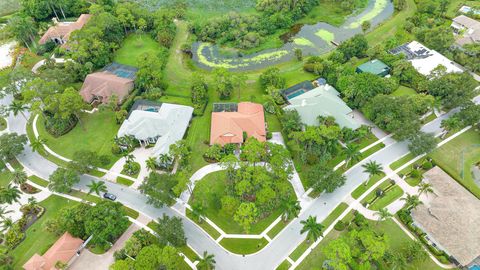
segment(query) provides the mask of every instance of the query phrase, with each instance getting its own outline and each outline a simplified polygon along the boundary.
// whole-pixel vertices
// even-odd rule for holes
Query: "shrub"
[[[335,224],[334,229],[338,231],[342,231],[346,228],[346,224],[341,220],[339,221]]]
[[[266,137],[267,141],[268,140],[272,139],[272,132],[267,132]]]
[[[213,145],[207,149],[203,156],[209,162],[214,162],[219,161],[222,157],[222,148],[219,144],[215,144]]]
[[[21,242],[22,242],[25,237],[24,231],[23,233],[20,226],[17,222],[16,224],[14,224],[12,228],[8,230],[8,231],[5,235],[5,244],[9,249],[13,249],[14,248]]]
[[[429,169],[433,168],[433,164],[431,162],[427,161],[423,163],[422,168],[425,170],[431,170]]]
[[[412,178],[416,178],[420,177],[421,174],[419,170],[415,169],[411,171],[410,175]]]
[[[120,154],[121,152],[122,154],[122,150],[119,145],[114,144],[113,146],[112,144],[111,152],[116,155]]]
[[[55,118],[51,116],[48,115],[48,113],[45,113],[46,117],[44,124],[46,129],[48,133],[55,137],[59,137],[66,134],[73,129],[76,125],[78,121],[78,119],[74,116],[73,115],[68,119]]]
[[[124,164],[123,169],[127,174],[131,176],[137,174],[140,170],[140,164],[136,162],[128,162]]]
[[[99,163],[101,166],[105,166],[109,164],[110,162],[110,157],[106,155],[100,155],[99,158]]]

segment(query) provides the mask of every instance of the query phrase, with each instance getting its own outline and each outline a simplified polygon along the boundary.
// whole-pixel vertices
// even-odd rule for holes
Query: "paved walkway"
[[[46,60],[44,59],[38,62],[32,67],[32,71],[33,73],[37,73],[39,68],[45,64]],[[65,63],[65,59],[61,58],[54,58],[54,56],[52,56],[52,59],[57,63]]]

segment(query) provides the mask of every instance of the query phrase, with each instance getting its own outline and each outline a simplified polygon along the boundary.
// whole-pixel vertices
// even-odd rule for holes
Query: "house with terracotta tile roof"
[[[74,237],[67,232],[65,232],[47,251],[44,255],[35,254],[23,265],[23,269],[28,270],[47,270],[56,269],[55,264],[59,261],[63,262],[68,264],[72,259],[81,247],[84,241],[82,239]]]
[[[55,25],[49,28],[45,33],[39,40],[39,44],[44,44],[48,42],[48,41],[52,41],[59,45],[63,45],[61,46],[64,47],[73,31],[81,29],[88,21],[91,17],[91,14],[81,14],[77,21],[73,22],[56,22],[55,20]]]
[[[262,142],[266,141],[266,127],[265,122],[264,109],[262,105],[250,102],[242,102],[237,104],[227,103],[220,103],[214,104],[214,110],[212,113],[210,140],[210,145],[217,144],[223,145],[231,143],[236,144],[242,144],[244,141],[244,132],[247,137],[253,137]]]
[[[134,80],[130,78],[124,78],[112,73],[103,71],[105,72],[97,72],[90,74],[86,77],[83,85],[80,91],[80,94],[83,98],[85,102],[90,103],[96,102],[103,103],[107,103],[112,95],[115,95],[118,99],[118,104],[121,104],[124,100],[134,88]]]

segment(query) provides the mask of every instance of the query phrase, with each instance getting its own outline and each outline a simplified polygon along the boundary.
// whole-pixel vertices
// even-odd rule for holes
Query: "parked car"
[[[103,196],[105,199],[108,199],[112,201],[115,201],[117,197],[113,194],[109,193],[104,193]]]

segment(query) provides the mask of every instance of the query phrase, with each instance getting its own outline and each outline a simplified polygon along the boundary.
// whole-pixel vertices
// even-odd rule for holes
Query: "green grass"
[[[407,245],[413,241],[413,240],[408,237],[395,222],[391,220],[381,222],[367,221],[371,224],[371,228],[376,231],[385,233],[390,251],[394,254],[402,251]],[[320,267],[325,259],[326,259],[323,250],[328,243],[342,235],[347,233],[347,230],[340,232],[332,230],[309,255],[302,262],[296,269],[303,270],[307,270],[316,269]],[[438,266],[428,257],[424,262],[417,262],[409,264],[408,269],[412,270],[420,269],[437,270],[443,269]],[[382,267],[378,269],[390,269],[381,262]]]
[[[246,233],[239,224],[235,222],[233,217],[220,210],[218,206],[218,202],[226,193],[226,175],[225,171],[221,171],[208,174],[201,181],[197,182],[189,203],[191,205],[198,203],[202,204],[205,212],[205,216],[211,220],[225,232],[233,234]],[[250,234],[260,234],[277,218],[281,215],[281,209],[276,209],[271,214],[252,225],[250,232]],[[294,196],[293,189],[290,189],[292,196]]]
[[[0,118],[0,131],[2,131],[6,129],[7,127],[7,122],[5,118],[1,117]]]
[[[424,119],[422,121],[423,125],[424,124],[428,123],[436,119],[438,117],[433,113],[432,113]]]
[[[137,211],[130,208],[126,206],[122,206],[123,210],[124,210],[125,214],[126,215],[134,219],[137,219],[139,215],[139,211],[138,213]]]
[[[399,199],[404,193],[404,191],[398,186],[396,185],[388,191],[384,196],[378,199],[371,205],[370,204],[368,208],[372,210],[377,211],[385,207],[386,207],[393,202]]]
[[[313,8],[305,17],[298,21],[298,23],[303,24],[315,24],[319,22],[323,22],[328,23],[335,26],[339,26],[344,23],[346,19],[351,13],[342,7],[338,2],[327,0],[321,0],[319,5]],[[368,2],[369,1],[363,0],[355,0],[355,6],[361,9],[365,8]]]
[[[198,259],[198,255],[188,246],[187,245],[180,247],[177,249],[181,252],[189,259],[193,262],[197,260]]]
[[[464,0],[451,0],[450,2],[449,0],[449,5],[447,9],[446,15],[448,18],[452,18],[456,16],[458,11],[462,5],[467,5],[467,6],[480,8],[480,2],[477,1],[479,0],[472,0],[468,1]]]
[[[312,245],[312,242],[307,243],[306,241],[302,241],[297,247],[289,256],[293,261],[297,261],[302,254]]]
[[[127,186],[130,186],[135,182],[133,181],[132,180],[121,177],[117,177],[116,181],[119,185],[120,184]]]
[[[328,228],[344,211],[348,208],[348,205],[347,204],[342,202],[342,203],[337,206],[321,223],[324,227],[324,228]]]
[[[400,96],[407,96],[416,95],[417,93],[414,89],[400,85],[399,88],[389,95],[397,97]]]
[[[21,61],[21,65],[25,68],[31,70],[36,63],[37,63],[44,58],[41,56],[39,56],[34,53],[27,50],[24,54],[22,59]]]
[[[291,264],[290,265],[289,261],[286,260],[282,262],[276,269],[277,270],[288,270],[290,268]]]
[[[20,2],[16,0],[3,0],[1,1],[0,2],[0,17],[13,13],[19,10],[20,10],[21,6]]]
[[[42,254],[48,250],[48,249],[59,237],[45,230],[45,225],[47,220],[54,219],[58,217],[62,209],[80,204],[78,202],[72,201],[56,195],[52,195],[40,203],[46,210],[42,217],[33,224],[26,232],[26,237],[24,241],[12,251],[10,253],[14,259],[14,263],[13,265],[15,269],[21,269],[21,266],[32,256],[36,253]]]
[[[441,147],[433,151],[430,155],[434,162],[477,197],[480,198],[480,188],[474,181],[471,171],[471,167],[475,164],[480,161],[480,134],[472,129],[471,129],[455,138]]]
[[[204,220],[200,223],[192,214],[190,210],[187,209],[186,214],[186,216],[196,223],[198,225],[208,234],[214,239],[218,239],[219,238],[221,234],[213,227],[205,221]]]
[[[121,172],[121,174],[129,176],[133,178],[137,178],[140,172],[140,169],[136,173],[132,175],[128,174],[126,169],[123,169]],[[141,165],[137,162],[133,162],[137,164],[138,168],[142,168],[141,167]]]
[[[114,61],[119,63],[136,67],[139,67],[138,58],[143,54],[148,53],[152,53],[156,54],[160,52],[161,47],[150,35],[146,34],[130,34],[124,41],[120,49],[116,51]]]
[[[260,250],[268,244],[268,242],[265,238],[257,239],[246,239],[228,238],[224,238],[219,242],[223,247],[231,252],[242,255],[251,254],[256,252]]]
[[[46,145],[55,152],[67,158],[71,159],[76,151],[85,150],[94,151],[100,155],[107,155],[110,159],[110,164],[106,165],[104,169],[108,169],[121,157],[112,154],[111,149],[114,142],[113,141],[120,126],[116,124],[115,113],[109,110],[101,111],[92,114],[84,113],[81,116],[82,123],[78,123],[71,131],[64,135],[56,138],[51,135],[45,130],[43,117],[41,115],[37,121],[37,127],[40,137],[46,140]]]
[[[389,165],[389,167],[393,170],[395,170],[401,167],[405,164],[411,160],[415,158],[415,157],[412,153],[408,153],[408,154],[394,162]]]
[[[268,231],[267,235],[272,239],[277,235],[288,225],[291,220],[285,222],[282,220],[276,224],[270,231]]]
[[[351,194],[351,196],[355,199],[357,199],[364,193],[369,189],[376,183],[386,175],[383,173],[379,175],[376,175],[370,178],[367,185],[366,185],[363,183],[354,190]]]
[[[9,184],[12,179],[12,174],[9,170],[5,168],[4,170],[0,172],[0,187],[5,187]]]
[[[43,187],[47,187],[49,183],[49,182],[37,176],[33,175],[32,175],[28,177],[31,182],[32,180],[32,182],[37,184]]]

